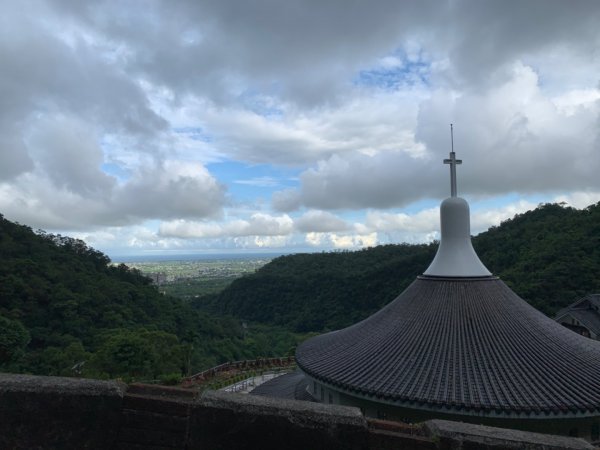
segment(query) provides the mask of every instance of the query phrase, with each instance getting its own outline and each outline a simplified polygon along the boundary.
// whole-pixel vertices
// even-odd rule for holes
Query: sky
[[[600,200],[600,1],[514,0],[399,1],[395,0],[248,0],[135,1],[11,0],[3,2],[0,29],[0,214],[32,228],[76,237],[111,256],[203,253],[353,250],[380,244],[429,242],[439,238],[439,202],[450,194],[449,167],[442,163],[450,151],[450,122],[454,127],[454,149],[464,164],[458,166],[458,194],[470,201],[472,235],[545,202],[562,202],[581,209]]]

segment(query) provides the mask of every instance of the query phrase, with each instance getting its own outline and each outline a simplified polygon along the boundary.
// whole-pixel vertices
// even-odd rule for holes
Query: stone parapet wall
[[[239,449],[286,450],[384,450],[391,449],[424,450],[478,449],[482,450],[509,449],[553,450],[564,449],[594,449],[592,445],[580,439],[561,437],[438,420],[429,421],[420,426],[407,426],[400,423],[368,420],[355,408],[210,391],[200,395],[190,390],[139,385],[128,386],[117,382],[66,378],[0,374],[0,448],[21,449],[177,449],[200,450]]]
[[[103,381],[55,377],[46,377],[22,375],[0,374],[0,449],[40,449],[45,448],[66,449],[106,449],[112,446],[114,438],[114,431],[118,429],[120,423],[123,398],[127,389],[127,385],[113,381]]]

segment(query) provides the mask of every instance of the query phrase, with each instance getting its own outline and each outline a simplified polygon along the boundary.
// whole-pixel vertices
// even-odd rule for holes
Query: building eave
[[[434,402],[429,402],[417,399],[403,398],[380,394],[374,391],[370,391],[356,387],[348,386],[313,374],[301,368],[307,377],[315,380],[329,389],[362,400],[404,409],[441,414],[447,414],[460,416],[479,417],[493,419],[507,419],[552,420],[590,418],[600,417],[600,408],[581,409],[557,408],[553,410],[546,410],[530,407],[519,410],[514,408],[488,407],[484,406],[474,407],[452,403]]]

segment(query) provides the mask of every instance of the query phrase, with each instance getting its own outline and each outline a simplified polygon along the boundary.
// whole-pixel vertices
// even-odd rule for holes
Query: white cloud
[[[276,211],[285,212],[289,212],[297,209],[301,207],[302,201],[301,194],[297,190],[292,188],[288,188],[283,190],[274,192],[272,197],[272,201],[273,207]]]
[[[309,245],[317,247],[324,247],[336,249],[354,250],[374,246],[378,244],[378,240],[377,233],[361,234],[344,234],[330,233],[312,232],[306,234],[305,239]]]
[[[569,206],[574,207],[580,209],[584,208],[590,205],[598,203],[600,200],[600,191],[594,192],[573,192],[568,194],[560,195],[554,198],[553,202],[559,203],[564,202]]]
[[[235,179],[234,183],[245,185],[260,187],[272,187],[279,186],[280,182],[276,178],[268,176],[263,176],[261,177],[257,177],[248,179],[236,180]]]
[[[228,157],[252,163],[263,163],[285,165],[293,165],[311,163],[323,158],[357,152],[373,155],[380,152],[401,150],[415,156],[423,155],[424,147],[414,141],[414,131],[418,110],[418,102],[427,96],[422,89],[413,89],[384,95],[357,89],[348,100],[329,107],[325,106],[318,109],[302,110],[280,102],[281,113],[274,118],[251,111],[234,108],[225,109],[203,105],[195,113],[203,126],[210,130],[215,141]]]
[[[371,233],[367,235],[340,235],[331,233],[329,236],[335,248],[342,249],[347,249],[360,248],[371,247],[377,245],[377,233]]]
[[[427,233],[439,228],[439,208],[426,209],[411,215],[404,213],[390,213],[379,211],[369,211],[366,216],[365,229],[380,231],[418,232]]]
[[[598,135],[597,124],[600,111],[600,102],[590,100],[593,96],[570,97],[570,109],[558,109],[552,99],[544,96],[540,89],[538,75],[521,63],[515,63],[509,79],[483,93],[463,93],[458,95],[446,90],[435,91],[428,100],[421,102],[415,140],[425,146],[426,153],[382,152],[371,155],[357,151],[341,156],[336,154],[301,173],[301,188],[273,195],[273,207],[285,212],[303,206],[330,210],[337,209],[385,208],[405,205],[418,199],[443,197],[447,191],[447,168],[440,163],[450,149],[448,123],[459,124],[455,137],[455,146],[464,163],[459,169],[459,192],[491,195],[511,192],[536,193],[552,192],[558,189],[592,189],[600,187],[600,180],[594,168],[600,166],[600,154],[597,150]],[[575,107],[578,98],[581,102],[582,108]]]
[[[328,212],[322,211],[312,210],[307,212],[300,217],[294,220],[294,225],[297,230],[301,232],[320,232],[343,231],[348,229],[349,225],[342,219]]]
[[[511,218],[518,214],[521,214],[536,208],[538,205],[523,199],[513,203],[499,207],[493,207],[472,212],[471,213],[471,234],[474,235],[486,230],[492,226],[498,226],[503,221]]]
[[[439,207],[425,209],[412,213],[393,213],[382,211],[368,211],[365,218],[364,222],[354,223],[354,228],[359,234],[377,233],[378,238],[381,243],[417,243],[430,242],[435,239],[439,239],[439,228],[440,224],[439,213]]]
[[[551,100],[556,106],[559,111],[566,116],[571,116],[583,109],[596,109],[598,100],[600,100],[600,89],[574,89],[563,93],[555,97]]]
[[[72,117],[53,116],[43,118],[36,123],[28,140],[29,155],[34,158],[40,176],[47,176],[49,181],[57,188],[80,194],[83,196],[98,197],[110,192],[115,186],[115,179],[104,173],[101,169],[103,161],[103,152],[98,143],[97,131],[80,120]]]
[[[202,166],[170,161],[153,167],[143,167],[128,181],[120,184],[95,182],[92,177],[97,173],[100,181],[107,177],[89,167],[92,176],[84,179],[73,172],[74,177],[65,182],[58,174],[46,172],[47,168],[40,165],[37,171],[20,175],[13,184],[4,184],[0,190],[0,208],[7,217],[35,227],[50,229],[75,230],[105,226],[136,224],[151,218],[171,219],[175,217],[206,218],[218,216],[225,201],[223,188]],[[84,183],[84,189],[75,183]]]
[[[293,220],[287,215],[276,216],[260,213],[255,213],[247,220],[239,219],[230,221],[224,224],[196,222],[190,222],[182,219],[169,222],[164,222],[160,225],[159,234],[166,237],[195,238],[209,238],[233,236],[234,237],[257,236],[263,237],[268,236],[284,236],[290,234],[293,229]]]

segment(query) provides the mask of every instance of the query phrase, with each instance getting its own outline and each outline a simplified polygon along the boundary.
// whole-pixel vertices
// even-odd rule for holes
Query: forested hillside
[[[265,356],[282,356],[295,346],[298,337],[284,331],[254,327],[244,331],[239,320],[225,317],[214,317],[191,308],[189,304],[179,299],[162,295],[150,283],[149,279],[123,265],[111,266],[108,256],[86,246],[84,242],[66,237],[34,232],[28,227],[10,222],[0,215],[0,370],[50,375],[78,375],[94,377],[119,377],[139,379],[176,378],[191,371],[198,371],[224,361]]]
[[[0,370],[51,375],[71,375],[145,380],[177,377],[228,360],[285,355],[293,349],[304,333],[338,329],[363,319],[393,299],[427,268],[438,245],[386,245],[359,251],[291,255],[277,258],[255,273],[236,280],[221,293],[189,303],[180,299],[162,295],[138,272],[123,265],[111,265],[107,256],[74,239],[34,232],[28,227],[10,222],[0,216]],[[600,203],[581,210],[548,204],[506,221],[474,238],[474,245],[485,265],[523,297],[548,315],[586,294],[600,291]],[[242,329],[241,321],[247,321],[250,328]]]
[[[554,204],[545,204],[532,211],[517,216],[477,236],[474,240],[474,245],[482,260],[493,273],[499,276],[523,298],[548,315],[554,315],[558,310],[584,295],[594,292],[600,292],[600,203],[581,210]]]
[[[411,245],[404,244],[380,246],[355,252],[337,252],[283,256],[275,259],[254,274],[237,279],[219,295],[195,303],[209,302],[211,311],[233,314],[245,319],[283,326],[301,332],[331,330],[353,323],[365,317],[397,296],[399,292],[420,274],[434,255],[436,245]]]
[[[203,299],[196,304],[209,310],[233,314],[245,319],[280,325],[302,332],[337,329],[359,321],[377,310],[400,294],[415,278],[425,270],[435,254],[438,245],[410,245],[402,244],[376,247],[354,252],[291,255],[277,258],[254,274],[236,280],[219,295]],[[581,296],[591,292],[600,292],[600,203],[581,210],[554,204],[545,204],[532,211],[517,216],[475,237],[473,241],[480,258],[494,274],[498,275],[522,297],[547,314],[552,314]]]

